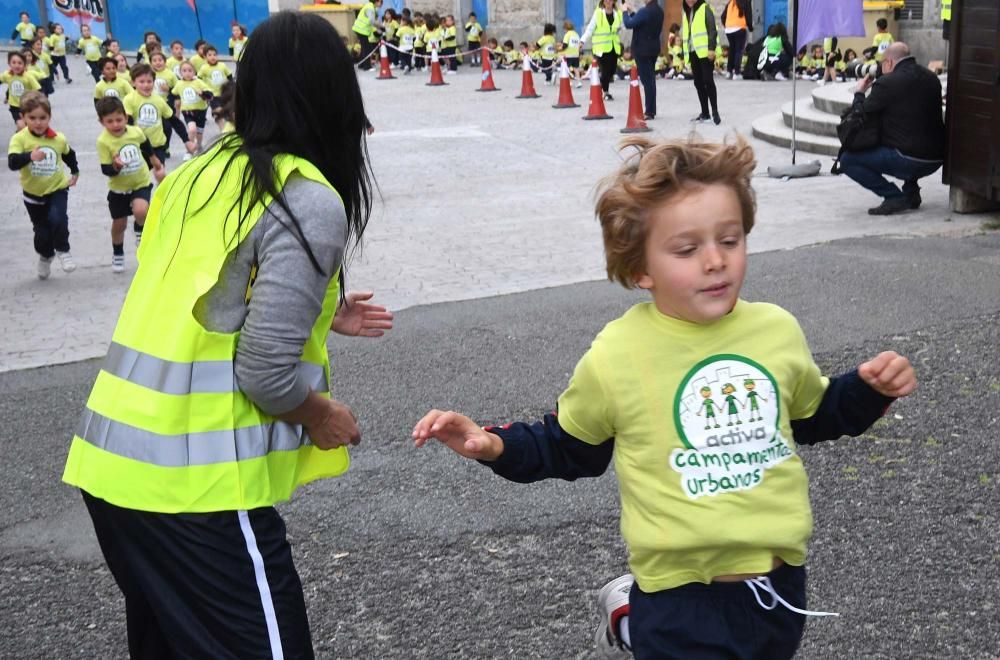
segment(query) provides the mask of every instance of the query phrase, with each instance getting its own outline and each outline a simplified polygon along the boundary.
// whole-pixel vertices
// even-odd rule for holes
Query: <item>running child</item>
[[[122,53],[118,53],[113,56],[116,65],[116,69],[118,78],[126,81],[131,85],[132,82],[131,75],[126,56]]]
[[[92,34],[89,25],[85,24],[80,25],[81,37],[77,42],[78,51],[83,53],[87,64],[95,83],[100,80],[102,68],[100,64],[102,57],[101,48],[102,44],[102,40]]]
[[[47,96],[51,95],[54,91],[54,86],[52,82],[51,65],[51,59],[49,55],[42,50],[41,41],[37,38],[33,41],[30,50],[24,51],[25,59],[28,70],[34,74],[38,81],[41,87],[41,92]]]
[[[7,85],[7,97],[5,101],[8,105],[10,113],[19,131],[26,125],[21,117],[20,100],[25,93],[32,91],[40,91],[41,86],[34,71],[28,70],[26,55],[17,51],[12,51],[7,54],[8,69],[0,74],[0,83]]]
[[[105,56],[113,58],[121,52],[120,42],[116,39],[109,36],[103,43],[105,50]]]
[[[110,214],[112,218],[111,237],[113,253],[111,268],[113,273],[123,273],[125,264],[124,237],[129,214],[134,217],[133,227],[137,249],[140,245],[143,228],[152,190],[150,168],[159,182],[165,174],[162,164],[154,153],[148,138],[140,128],[128,125],[124,106],[120,98],[106,97],[97,101],[96,108],[99,120],[104,129],[97,139],[97,153],[102,173],[108,177],[109,192],[107,196]]]
[[[581,86],[580,79],[582,76],[582,72],[580,68],[580,35],[575,29],[574,23],[569,20],[565,20],[563,24],[564,34],[562,41],[564,48],[562,52],[573,77],[577,79],[577,87]]]
[[[72,83],[68,68],[66,57],[67,53],[66,46],[66,36],[64,32],[64,28],[56,22],[53,26],[53,34],[48,37],[47,40],[53,63],[53,72],[57,67],[61,70],[63,78],[67,84]]]
[[[553,80],[554,65],[556,54],[555,42],[556,26],[551,23],[546,23],[543,28],[543,35],[536,43],[536,47],[540,54],[540,68],[545,72],[545,85],[551,85]]]
[[[21,12],[19,15],[19,21],[15,26],[11,34],[11,40],[20,39],[21,47],[26,49],[30,47],[31,41],[36,37],[36,26],[32,23],[28,12]]]
[[[155,93],[155,74],[150,64],[140,63],[133,66],[132,75],[135,89],[123,99],[123,105],[130,124],[138,126],[149,140],[154,154],[161,163],[165,164],[169,156],[168,149],[168,139],[165,129],[173,121],[177,121],[174,125],[179,135],[185,142],[188,153],[194,153],[197,144],[190,140],[183,123],[176,120],[173,109],[160,94]]]
[[[186,60],[184,53],[184,48],[183,43],[179,40],[173,40],[170,45],[170,56],[166,60],[166,65],[178,80],[181,78],[180,67]]]
[[[199,39],[194,42],[195,53],[189,60],[194,66],[196,73],[201,70],[201,68],[206,62],[204,57],[204,53],[207,42],[203,39]]]
[[[481,65],[481,53],[483,29],[477,18],[476,12],[470,12],[466,23],[464,27],[467,37],[468,50],[472,51],[470,57],[470,67]]]
[[[187,127],[187,131],[190,137],[196,144],[196,151],[201,150],[208,106],[207,100],[212,99],[212,91],[205,82],[195,77],[194,65],[188,61],[181,65],[181,78],[172,90],[173,95],[180,99],[180,109]]]
[[[232,73],[226,64],[218,60],[218,52],[215,46],[207,43],[204,49],[206,64],[202,66],[198,73],[198,78],[208,86],[213,95],[210,105],[214,115],[221,102],[218,98],[223,84],[227,81],[233,81]],[[223,121],[216,119],[217,124],[221,132]]]
[[[143,42],[140,46],[137,52],[137,63],[142,62],[149,63],[149,57],[153,49],[162,49],[162,42],[158,34],[153,31],[145,31],[143,38]]]
[[[652,301],[638,304],[603,329],[578,364],[555,412],[538,421],[484,429],[460,413],[432,410],[417,423],[412,433],[418,448],[434,437],[462,456],[481,461],[501,477],[520,482],[599,476],[614,459],[621,500],[621,527],[633,573],[611,581],[598,596],[602,620],[597,642],[605,649],[630,648],[637,658],[792,658],[800,642],[805,621],[806,609],[806,550],[812,527],[807,480],[798,446],[862,433],[882,416],[889,403],[914,391],[917,380],[908,359],[886,351],[847,373],[829,379],[820,375],[797,319],[777,305],[742,301],[740,294],[746,268],[746,235],[754,225],[755,205],[751,182],[755,164],[752,148],[740,137],[735,144],[664,142],[632,137],[622,144],[637,150],[605,184],[595,208],[603,229],[608,278],[650,291]],[[702,417],[704,397],[721,400],[752,379],[757,405],[752,423],[736,408],[743,425],[717,429]]]
[[[238,63],[242,57],[243,52],[247,44],[248,38],[247,29],[243,24],[234,23],[231,28],[231,37],[228,45],[229,55]]]
[[[44,280],[50,276],[52,259],[58,257],[62,270],[67,273],[77,269],[70,251],[67,208],[68,188],[77,184],[79,170],[76,155],[63,134],[50,128],[51,107],[46,97],[38,91],[30,91],[21,96],[21,110],[26,126],[11,137],[8,153],[8,165],[11,170],[19,171],[24,203],[33,228],[34,248],[39,257],[37,268],[37,278]],[[67,181],[63,163],[71,170]]]
[[[132,87],[130,83],[118,75],[118,64],[112,57],[104,57],[99,62],[102,74],[101,78],[95,86],[93,97],[96,105],[100,99],[107,97],[122,99],[132,91]]]

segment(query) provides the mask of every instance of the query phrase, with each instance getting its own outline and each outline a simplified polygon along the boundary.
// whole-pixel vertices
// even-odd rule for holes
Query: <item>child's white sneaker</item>
[[[56,255],[60,262],[62,270],[68,273],[74,271],[77,267],[73,258],[70,252],[58,252],[57,250]]]
[[[40,280],[46,280],[50,275],[52,258],[48,258],[40,257],[37,266],[37,275]]]
[[[620,657],[629,653],[618,635],[618,627],[621,619],[629,614],[629,594],[635,579],[632,574],[626,574],[609,582],[603,586],[598,595],[598,608],[601,621],[595,633],[595,644],[599,653],[605,657]]]
[[[124,265],[125,261],[124,255],[113,255],[111,266],[112,272],[117,274],[119,273],[123,273],[125,269]]]

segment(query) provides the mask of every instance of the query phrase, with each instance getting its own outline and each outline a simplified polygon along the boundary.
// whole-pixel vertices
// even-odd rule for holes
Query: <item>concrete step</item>
[[[840,122],[840,116],[817,110],[810,99],[798,99],[795,110],[797,130],[824,136],[837,138],[837,128]],[[785,125],[790,128],[792,124],[792,102],[787,102],[781,109]]]
[[[850,107],[853,101],[853,91],[857,83],[856,82],[830,83],[823,86],[816,86],[812,93],[813,104],[816,109],[839,117],[844,110]],[[816,84],[808,81],[800,81],[809,84]]]
[[[754,136],[769,143],[790,149],[792,141],[792,129],[786,125],[782,111],[760,117],[752,122],[752,132]],[[836,156],[840,148],[840,143],[837,138],[824,135],[818,135],[796,130],[796,144],[797,150],[831,156]]]

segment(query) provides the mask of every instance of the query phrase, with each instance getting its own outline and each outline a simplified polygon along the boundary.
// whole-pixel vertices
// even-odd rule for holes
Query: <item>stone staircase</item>
[[[839,152],[840,144],[836,131],[840,121],[840,113],[852,104],[855,82],[828,84],[821,87],[810,81],[799,81],[798,86],[812,92],[809,97],[799,98],[796,104],[796,145],[798,150],[811,153],[834,156]],[[790,148],[792,141],[792,101],[782,106],[780,111],[759,118],[752,122],[752,132],[755,137],[775,145]]]

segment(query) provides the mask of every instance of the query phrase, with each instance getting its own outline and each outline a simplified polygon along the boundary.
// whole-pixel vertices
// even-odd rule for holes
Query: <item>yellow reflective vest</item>
[[[376,10],[373,2],[368,2],[360,9],[352,28],[355,33],[370,39],[374,31],[374,26],[371,17],[375,15]]]
[[[621,55],[622,49],[619,32],[621,28],[623,17],[621,10],[615,10],[612,24],[608,24],[607,15],[601,5],[595,10],[596,26],[592,36],[591,45],[593,55],[597,57],[612,50],[617,54]]]
[[[942,20],[951,21],[951,10],[952,0],[942,0],[941,9],[941,16]]]
[[[277,420],[263,412],[239,389],[233,365],[240,334],[208,331],[193,316],[195,305],[215,284],[224,263],[264,213],[269,198],[253,210],[238,235],[231,205],[238,198],[245,156],[238,156],[227,170],[230,149],[219,145],[207,154],[181,166],[158,187],[147,216],[139,266],[126,297],[105,362],[98,375],[71,445],[62,480],[119,507],[165,513],[247,510],[286,501],[299,485],[345,472],[350,462],[346,448],[323,451],[314,446],[301,426]],[[329,397],[330,368],[326,342],[339,297],[339,277],[333,273],[321,311],[303,351],[298,371],[318,394]],[[274,159],[279,190],[293,173],[329,186],[320,172],[306,160],[282,154]]]
[[[700,58],[704,59],[708,57],[709,45],[708,27],[706,17],[707,3],[703,3],[695,12],[693,18],[693,26],[688,22],[688,13],[682,10],[682,44],[685,59],[689,58],[689,52],[692,46],[696,55]]]

